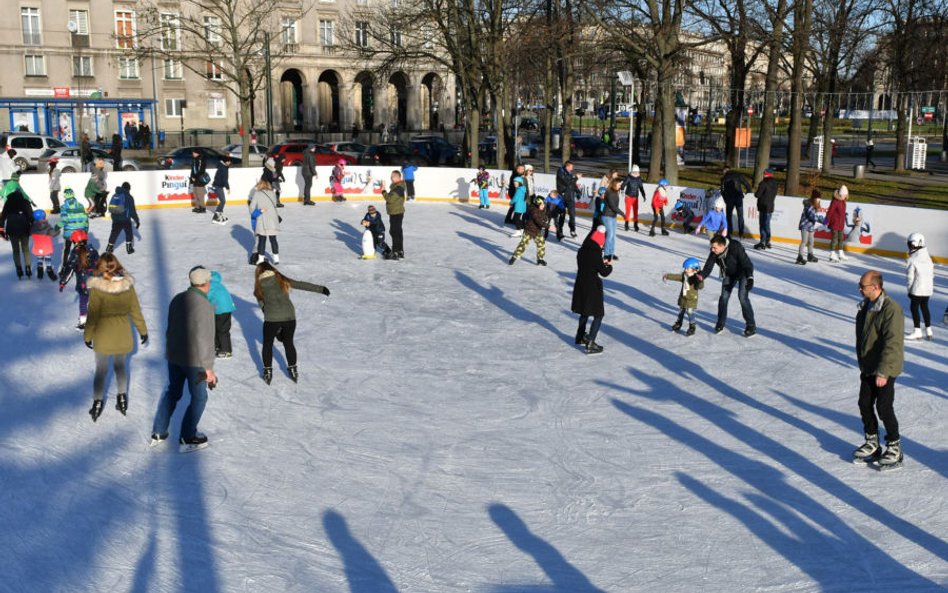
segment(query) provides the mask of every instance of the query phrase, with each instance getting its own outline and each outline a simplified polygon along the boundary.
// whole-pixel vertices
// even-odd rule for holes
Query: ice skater
[[[728,228],[725,211],[725,202],[724,198],[719,196],[715,200],[712,208],[707,211],[693,233],[698,236],[703,228],[709,239],[715,236],[728,236]]]
[[[217,271],[211,271],[210,278],[210,286],[207,296],[214,308],[215,316],[215,353],[217,359],[232,359],[232,345],[230,333],[231,327],[232,313],[237,309],[232,296],[222,281],[221,273]]]
[[[546,266],[545,255],[545,238],[541,232],[549,227],[549,217],[545,205],[545,200],[538,196],[533,199],[534,203],[529,208],[524,226],[525,231],[508,264],[513,265],[523,254],[527,246],[531,240],[535,241],[537,253],[537,265]]]
[[[385,241],[385,226],[381,216],[374,205],[369,204],[367,211],[361,222],[361,226],[366,229],[363,233],[369,233],[371,240],[371,251],[366,252],[366,246],[363,247],[363,254],[360,259],[374,259],[376,250],[382,249],[383,258],[390,259],[391,249]]]
[[[830,249],[830,256],[829,261],[834,263],[850,259],[845,254],[845,230],[847,217],[846,212],[846,203],[849,193],[847,186],[843,185],[836,189],[825,217],[825,223],[832,234]]]
[[[639,197],[644,202],[647,198],[642,180],[640,176],[640,169],[638,165],[633,165],[628,175],[623,182],[622,186],[625,196],[625,210],[624,214],[625,222],[625,231],[630,231],[630,210],[632,215],[631,219],[633,223],[635,232],[639,232],[639,219],[638,215],[639,205]]]
[[[269,181],[261,179],[251,192],[248,208],[252,216],[257,213],[253,226],[256,239],[256,249],[251,256],[251,264],[259,264],[265,261],[266,242],[269,239],[274,264],[279,264],[279,250],[278,237],[281,219],[277,211],[276,199]]]
[[[105,253],[112,253],[119,235],[124,233],[127,254],[134,254],[134,237],[132,231],[132,221],[136,229],[140,228],[141,224],[137,211],[134,198],[130,193],[131,185],[126,181],[116,190],[108,206],[112,222],[112,226]]]
[[[345,202],[343,183],[342,183],[346,173],[345,168],[347,164],[347,161],[343,159],[339,159],[333,168],[331,173],[330,180],[332,199],[333,202]]]
[[[818,189],[814,188],[809,199],[804,201],[804,206],[799,223],[799,228],[801,235],[801,242],[799,247],[798,256],[795,263],[801,265],[805,265],[808,263],[816,263],[820,260],[814,255],[814,238],[816,226],[823,223],[823,217],[819,214],[821,193]],[[804,259],[804,250],[807,254]]]
[[[79,332],[84,330],[87,318],[89,297],[87,282],[94,275],[99,256],[95,248],[88,244],[88,236],[86,230],[78,229],[71,232],[69,241],[75,246],[63,265],[59,282],[59,291],[62,292],[74,275],[76,290],[78,294],[79,314],[76,328]]]
[[[656,221],[661,220],[661,225],[660,229],[662,235],[670,235],[665,226],[665,219],[664,208],[668,203],[668,199],[667,195],[669,183],[665,178],[660,180],[652,197],[651,204],[653,218],[649,236],[655,237],[655,227]]]
[[[577,253],[577,272],[573,290],[571,308],[572,312],[579,315],[579,322],[574,344],[584,346],[586,354],[598,354],[604,350],[596,341],[604,314],[604,295],[601,277],[605,277],[612,273],[613,267],[612,263],[603,257],[603,247],[605,243],[605,226],[598,226],[584,241]],[[590,317],[593,318],[587,334],[586,327]]]
[[[700,274],[700,279],[708,278],[716,265],[720,267],[722,274],[722,288],[719,300],[715,333],[722,333],[726,323],[729,298],[734,288],[738,286],[738,295],[745,324],[743,335],[749,338],[757,334],[754,313],[749,296],[754,284],[753,275],[754,271],[753,264],[739,241],[716,235],[710,239],[710,253]]]
[[[211,189],[217,198],[218,202],[212,218],[212,223],[224,225],[228,220],[224,214],[224,210],[226,203],[226,192],[230,191],[229,180],[229,173],[231,162],[231,158],[228,153],[221,160],[220,166],[217,167],[211,186]]]
[[[52,255],[54,251],[53,238],[59,234],[60,229],[50,225],[43,210],[39,209],[33,211],[34,220],[31,231],[32,245],[32,253],[37,261],[37,273],[38,279],[42,279],[44,275],[44,268],[50,280],[54,281],[59,279],[52,266]]]
[[[925,237],[920,233],[914,232],[907,238],[908,258],[906,271],[911,314],[914,328],[908,339],[915,340],[921,340],[923,336],[920,326],[920,311],[926,327],[924,337],[928,340],[933,340],[933,332],[929,307],[929,301],[934,291],[934,265],[926,246]]]
[[[479,209],[490,209],[489,188],[490,175],[489,173],[484,165],[479,165],[478,172],[472,182],[477,184],[479,195]]]
[[[696,311],[699,298],[699,290],[703,289],[704,283],[698,272],[701,268],[701,263],[697,258],[689,257],[683,262],[681,274],[669,273],[663,274],[662,281],[668,281],[679,282],[681,286],[678,296],[677,303],[680,309],[676,321],[671,327],[672,331],[677,332],[682,326],[684,318],[688,316],[689,327],[685,335],[692,336],[696,331]]]
[[[685,202],[681,200],[677,200],[674,206],[674,211],[682,225],[683,234],[691,234],[694,230],[692,224],[695,218],[694,210]]]
[[[402,179],[400,171],[393,170],[390,177],[391,187],[387,190],[383,179],[381,183],[382,194],[386,204],[386,211],[389,217],[389,232],[392,241],[391,250],[387,259],[392,259],[396,260],[404,258],[403,232],[402,228],[405,211],[406,187]]]

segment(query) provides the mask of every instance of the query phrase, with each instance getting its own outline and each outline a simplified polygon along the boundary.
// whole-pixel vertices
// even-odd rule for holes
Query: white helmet
[[[723,197],[718,197],[714,202],[713,207],[716,209],[724,209],[726,205],[724,200]]]
[[[915,232],[908,236],[907,243],[910,248],[915,249],[919,249],[925,247],[925,238],[921,233]]]

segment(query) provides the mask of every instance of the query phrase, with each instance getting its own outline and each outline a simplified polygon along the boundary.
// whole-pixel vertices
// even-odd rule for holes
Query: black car
[[[387,165],[400,166],[410,161],[419,166],[430,166],[430,161],[426,156],[419,154],[408,146],[400,144],[378,144],[367,147],[358,160],[358,164],[363,165]]]
[[[450,143],[441,136],[426,135],[424,136],[417,136],[411,139],[410,144],[411,148],[418,154],[424,157],[431,163],[435,165],[461,165],[461,152],[460,148]]]
[[[191,153],[197,150],[204,158],[206,168],[218,168],[225,155],[222,153],[212,148],[196,146],[187,146],[178,148],[159,158],[158,163],[158,169],[187,169],[191,167],[193,158]],[[231,165],[238,168],[242,162],[240,158],[236,157],[231,157]]]

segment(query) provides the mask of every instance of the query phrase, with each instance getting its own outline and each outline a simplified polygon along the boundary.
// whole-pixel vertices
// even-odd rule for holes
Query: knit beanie
[[[604,247],[606,235],[606,227],[603,225],[599,225],[596,229],[591,235],[592,240],[602,248]]]

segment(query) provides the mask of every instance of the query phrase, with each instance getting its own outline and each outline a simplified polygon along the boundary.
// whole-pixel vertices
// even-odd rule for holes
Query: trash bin
[[[863,179],[865,175],[865,165],[855,165],[853,168],[853,175],[854,179]]]

